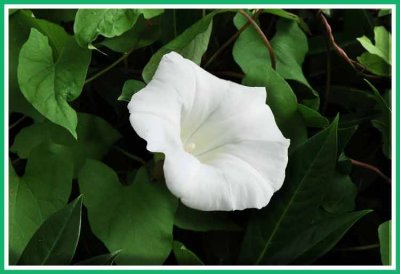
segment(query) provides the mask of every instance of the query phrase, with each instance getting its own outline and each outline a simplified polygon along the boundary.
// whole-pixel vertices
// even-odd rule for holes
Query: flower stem
[[[384,179],[387,183],[391,184],[391,179],[389,178],[381,171],[376,167],[366,163],[352,159],[350,158],[351,163],[354,165],[370,170],[374,172]]]
[[[356,251],[362,251],[374,249],[381,247],[380,246],[377,242],[377,244],[373,244],[360,246],[349,247],[341,248],[336,249],[335,251],[347,252]]]
[[[120,152],[127,157],[137,162],[139,162],[144,165],[146,165],[146,162],[141,158],[130,153],[118,146],[116,146],[112,147],[116,150]]]
[[[268,50],[271,62],[271,65],[274,70],[276,69],[276,60],[275,55],[273,51],[272,47],[268,39],[256,22],[254,21],[252,17],[249,16],[246,12],[241,9],[238,11],[249,20],[248,21],[252,24],[254,28],[262,39],[264,43]]]
[[[232,43],[234,42],[239,35],[251,25],[251,22],[249,21],[244,25],[221,46],[208,60],[206,64],[202,67],[205,68],[207,68],[216,58],[219,55]],[[254,14],[253,19],[253,20],[257,18],[261,12],[261,10],[259,10]]]
[[[126,53],[124,54],[118,59],[110,65],[97,73],[91,77],[87,79],[86,80],[84,83],[85,85],[89,83],[106,73],[110,70],[116,66],[121,62],[128,58],[130,54],[134,51],[135,47],[134,47]]]

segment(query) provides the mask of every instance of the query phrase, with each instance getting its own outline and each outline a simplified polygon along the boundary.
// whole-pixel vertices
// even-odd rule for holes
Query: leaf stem
[[[253,19],[253,18],[248,15],[244,10],[240,9],[239,12],[248,19],[248,21],[252,24],[254,28],[262,39],[264,43],[268,50],[271,62],[271,65],[274,70],[276,69],[276,60],[274,52],[270,43],[268,39],[256,22]]]
[[[380,169],[376,167],[366,163],[349,158],[352,164],[363,168],[366,169],[370,170],[374,172],[384,179],[387,183],[391,184],[391,179],[384,174]]]
[[[232,43],[234,42],[239,35],[251,25],[251,22],[249,21],[244,25],[221,46],[208,60],[206,64],[202,67],[205,68],[207,68],[216,58],[219,55]],[[259,10],[254,14],[253,19],[256,19],[259,15],[261,12],[261,10]]]
[[[13,129],[13,128],[19,124],[26,118],[28,117],[24,115],[25,116],[23,116],[11,125],[9,126],[9,130]]]
[[[124,54],[114,62],[110,65],[97,73],[91,77],[85,80],[84,84],[85,85],[91,82],[109,71],[116,66],[121,62],[128,58],[130,54],[134,51],[135,47],[134,47],[126,53]]]
[[[345,252],[358,251],[362,251],[374,249],[378,248],[381,246],[377,243],[375,244],[374,244],[359,246],[350,247],[340,248],[336,249],[335,251]]]
[[[139,162],[144,165],[146,165],[146,162],[141,158],[137,156],[130,153],[118,146],[113,146],[114,149],[120,152],[127,157],[135,161]]]

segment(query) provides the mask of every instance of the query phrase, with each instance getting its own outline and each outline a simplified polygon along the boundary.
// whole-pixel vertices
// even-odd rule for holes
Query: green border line
[[[323,2],[320,0],[307,0],[303,1],[297,0],[275,0],[271,1],[263,0],[219,0],[215,1],[209,0],[182,0],[118,0],[114,1],[110,0],[73,0],[69,1],[65,0],[60,1],[54,0],[4,0],[1,6],[1,22],[4,22],[4,15],[5,5],[9,4],[26,5],[49,4],[61,5],[88,4],[149,4],[153,5],[184,4],[205,4],[210,5],[233,4],[241,4],[245,5],[258,4],[262,4],[266,5],[271,4],[279,5],[290,4],[296,5],[311,4],[316,4],[331,5],[335,4],[364,5],[372,5],[395,4],[396,15],[395,22],[397,31],[400,26],[400,18],[398,12],[398,5],[396,0],[384,0],[380,1],[376,0],[330,0]],[[229,273],[233,272],[239,274],[252,272],[277,273],[285,274],[286,273],[293,273],[294,271],[307,272],[326,271],[333,274],[353,273],[378,272],[392,273],[397,271],[400,267],[400,259],[399,252],[396,252],[396,270],[327,270],[310,269],[308,270],[268,270],[252,269],[250,265],[248,269],[228,270],[213,270],[191,269],[172,270],[168,269],[152,270],[101,270],[101,266],[96,270],[67,270],[46,270],[46,273],[64,271],[73,271],[78,273],[82,273],[88,271],[110,272],[121,271],[132,271],[145,274],[150,273],[158,273],[161,271],[185,273],[192,273],[202,271],[206,271],[209,273]],[[4,87],[5,79],[4,63],[5,37],[4,27],[0,29],[1,37],[2,56],[1,54],[3,76],[1,78],[2,87]],[[0,122],[3,133],[1,139],[4,145],[5,131],[4,133],[5,105],[4,96],[7,91],[3,90],[3,95],[1,98],[1,104],[2,118]],[[6,272],[11,271],[14,273],[21,273],[27,271],[40,273],[44,270],[5,270],[4,261],[4,250],[2,247],[1,252],[2,256],[1,261],[2,267],[2,271]],[[397,126],[400,118],[399,111],[395,114],[397,119],[396,124],[396,135],[400,137],[400,131]],[[2,226],[1,230],[4,235],[4,207],[1,212]],[[2,158],[1,163],[3,167],[1,174],[4,179],[5,171],[5,159]],[[400,243],[400,238],[397,232],[396,244],[396,250]],[[2,206],[4,204],[4,187],[1,191]],[[395,78],[400,80],[400,72],[396,69]],[[396,197],[400,197],[400,185],[396,191]],[[396,105],[399,106],[400,102],[400,94],[396,99]],[[400,40],[396,33],[396,45],[400,45]],[[395,150],[396,158],[399,156],[399,147]],[[395,63],[399,64],[400,58],[397,54]],[[4,247],[4,236],[0,240],[1,245]],[[400,165],[397,161],[396,166],[396,170],[400,170]],[[395,183],[399,175],[397,173]],[[396,211],[398,209],[397,202],[396,204]],[[396,82],[395,92],[398,84]],[[2,150],[4,156],[4,146]],[[400,229],[397,227],[396,232]]]

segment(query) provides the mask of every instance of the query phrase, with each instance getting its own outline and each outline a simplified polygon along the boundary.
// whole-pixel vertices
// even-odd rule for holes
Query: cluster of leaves
[[[390,35],[390,12],[370,10],[304,10],[288,11],[277,9],[251,11],[225,10],[92,9],[76,10],[11,10],[9,16],[10,89],[9,252],[10,264],[119,264],[123,265],[156,264],[390,264],[390,180],[382,174],[390,174],[391,136],[390,80],[391,70]],[[146,151],[144,142],[134,132],[129,123],[126,101],[149,82],[162,56],[171,51],[175,51],[192,60],[215,75],[251,86],[265,86],[268,93],[267,104],[271,107],[279,127],[291,142],[284,186],[264,209],[236,212],[202,212],[187,208],[169,193],[163,181],[161,158]],[[270,38],[271,52],[266,49],[266,37]],[[253,18],[251,24],[242,12]]]

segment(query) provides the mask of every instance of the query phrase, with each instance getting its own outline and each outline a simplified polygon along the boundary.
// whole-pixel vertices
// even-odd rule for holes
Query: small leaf
[[[391,159],[391,120],[392,112],[389,100],[385,100],[379,92],[369,81],[365,79],[366,83],[370,86],[374,94],[374,98],[377,104],[377,108],[380,112],[380,115],[375,119],[371,121],[373,126],[381,132],[383,141],[383,146],[382,148],[383,152],[387,158]],[[390,99],[390,89],[385,97]]]
[[[223,12],[223,10],[218,10],[208,14],[194,24],[174,39],[165,45],[156,52],[151,58],[143,70],[142,75],[145,82],[147,83],[151,80],[160,61],[163,56],[168,53],[172,51],[178,52],[184,57],[191,60],[196,63],[200,64],[202,56],[207,49],[210,36],[212,28],[212,17],[218,13]]]
[[[137,80],[126,80],[124,84],[122,89],[122,93],[118,98],[119,101],[124,101],[129,102],[134,94],[145,87],[145,83],[142,82]]]
[[[366,50],[371,54],[377,55],[378,56],[384,60],[387,64],[391,65],[391,34],[382,26],[378,26],[374,28],[374,36],[375,44],[373,44],[371,40],[366,36],[363,36],[357,39]]]
[[[182,229],[196,231],[201,232],[221,230],[238,231],[243,229],[231,219],[227,213],[223,212],[208,212],[195,210],[187,207],[180,203],[175,216],[174,225]]]
[[[243,242],[242,249],[240,255],[240,262],[246,264],[278,264],[288,262],[300,255],[296,252],[290,253],[285,253],[286,245],[292,241],[292,239],[308,228],[314,221],[318,208],[322,203],[327,185],[334,170],[337,156],[337,131],[338,119],[335,119],[330,126],[308,140],[292,152],[291,156],[288,163],[285,181],[282,188],[278,193],[273,196],[268,206],[254,214],[249,222]]]
[[[109,38],[121,35],[133,27],[141,14],[143,13],[143,10],[133,9],[79,9],[75,17],[74,28],[75,38],[80,46],[90,48],[93,41],[100,35]],[[155,12],[145,12],[146,19],[148,19],[159,14],[160,9]]]
[[[375,74],[381,76],[390,76],[391,74],[391,66],[387,64],[384,60],[377,55],[369,53],[370,52],[364,52],[361,56],[357,57],[357,59],[362,65],[366,67],[366,69]]]
[[[175,241],[173,243],[173,251],[176,259],[179,265],[204,265],[202,261],[191,251],[184,246],[181,242]]]
[[[121,35],[112,38],[108,38],[98,44],[105,46],[110,49],[117,52],[121,52],[125,53],[131,50],[139,49],[148,46],[152,44],[159,39],[162,30],[160,20],[156,20],[154,19],[150,21],[145,19],[141,16],[136,22],[134,27],[129,30]]]
[[[65,146],[44,143],[31,151],[26,168],[25,173],[20,179],[10,164],[9,198],[10,203],[9,210],[9,226],[10,236],[9,241],[10,264],[15,264],[29,240],[42,223],[52,214],[66,205],[70,195],[73,171],[72,156]]]
[[[53,59],[53,52],[48,42],[48,38],[35,29],[32,29],[28,41],[22,46],[19,57],[18,74],[18,79],[21,90],[27,100],[44,116],[54,123],[64,127],[76,138],[77,115],[68,103],[78,97],[82,90],[87,70],[90,60],[90,51],[83,50],[76,45],[75,41],[71,38],[67,44],[56,62]]]
[[[378,233],[380,245],[380,251],[382,263],[384,265],[390,265],[392,264],[391,257],[392,259],[391,250],[391,244],[392,240],[391,235],[391,229],[392,225],[391,224],[391,220],[390,220],[381,224],[378,229]]]
[[[79,262],[75,265],[113,265],[114,262],[117,257],[121,252],[121,250],[118,250],[112,253],[96,256]]]
[[[93,160],[87,160],[79,175],[79,186],[81,191],[85,196],[84,203],[88,210],[89,223],[94,233],[106,246],[112,252],[121,250],[120,254],[116,259],[116,263],[125,265],[142,264],[162,264],[168,256],[172,247],[172,233],[174,216],[178,200],[170,194],[166,187],[158,183],[151,183],[145,167],[139,169],[132,183],[128,185],[122,185],[119,181],[116,173],[104,164]]]
[[[323,116],[318,112],[304,105],[300,104],[298,104],[298,109],[304,120],[306,125],[310,127],[323,128],[328,126],[329,122],[327,118]]]
[[[20,265],[66,265],[70,263],[75,253],[79,238],[81,225],[81,219],[82,197],[80,196],[74,201],[48,218],[35,233],[29,242],[22,255],[18,263]]]

